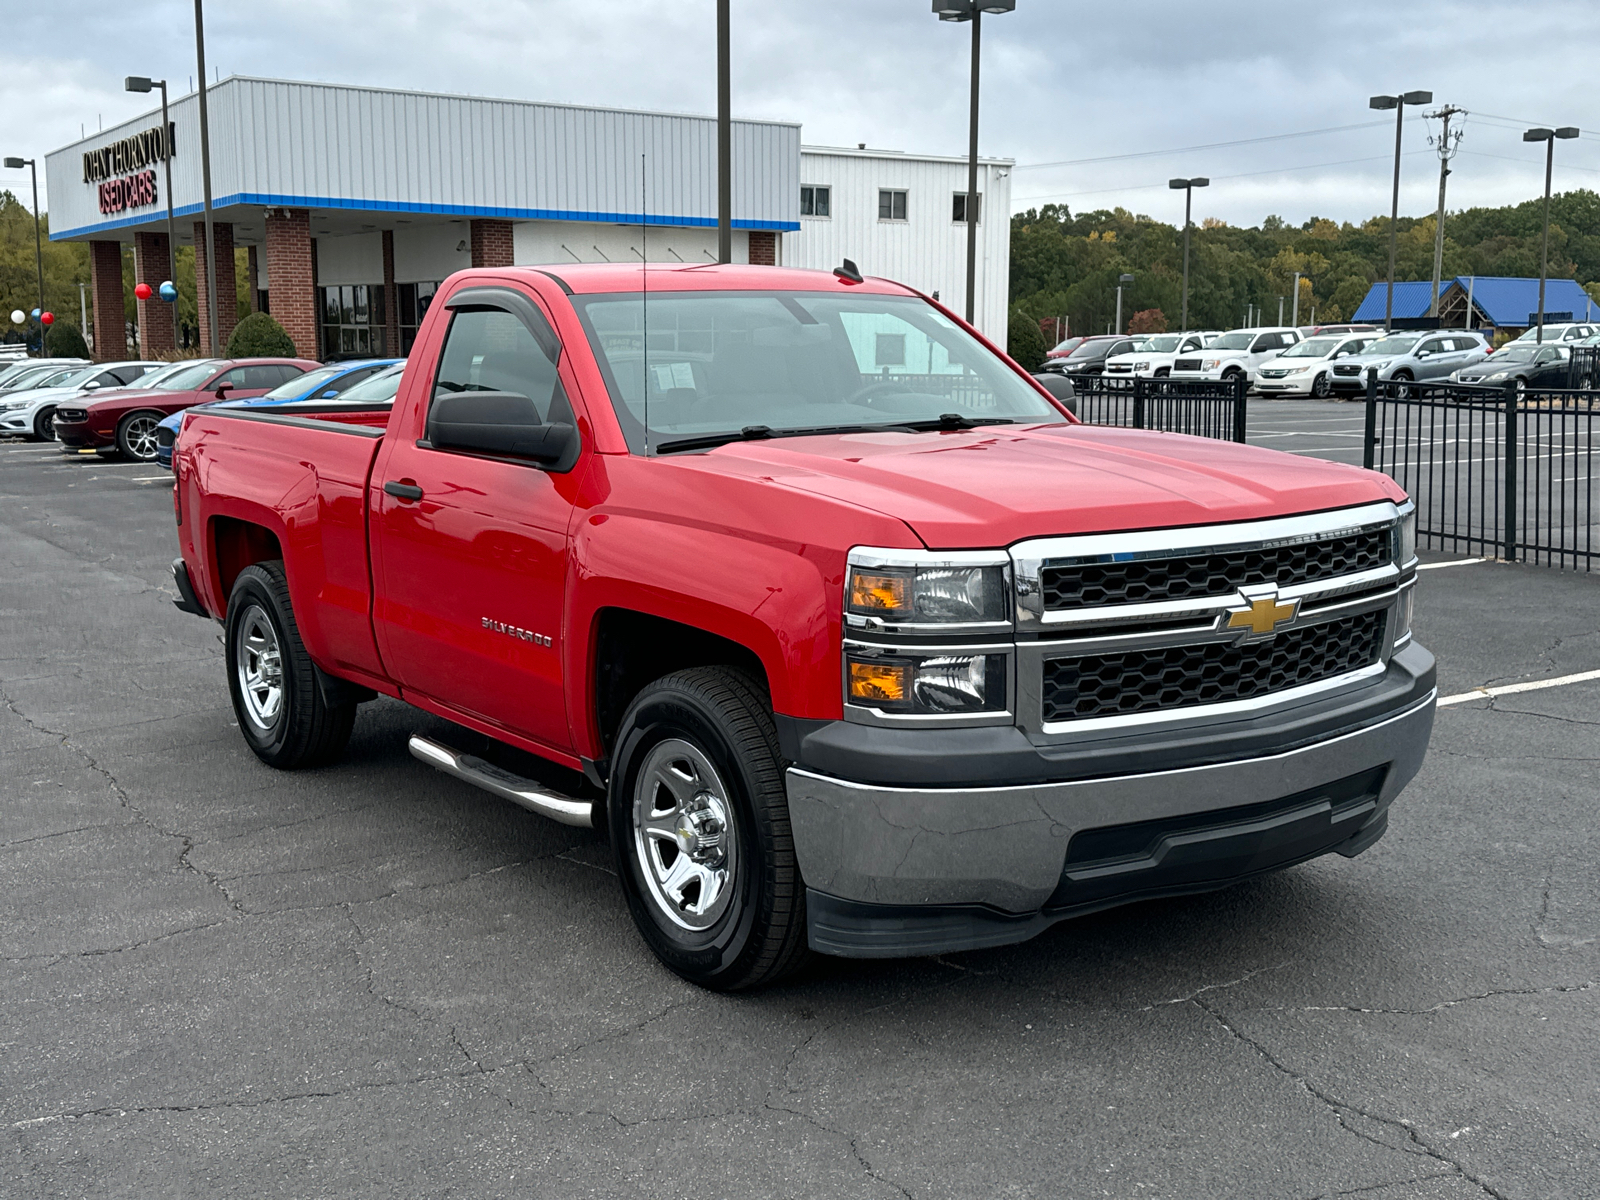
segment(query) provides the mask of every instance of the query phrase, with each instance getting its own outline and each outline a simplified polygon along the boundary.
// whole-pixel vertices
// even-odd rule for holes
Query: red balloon
[[[142,301],[150,299],[153,294],[153,288],[147,283],[141,282],[136,284],[134,291],[136,298]]]
[[[55,319],[53,313],[46,311],[40,317],[41,323],[46,326],[52,325]]]

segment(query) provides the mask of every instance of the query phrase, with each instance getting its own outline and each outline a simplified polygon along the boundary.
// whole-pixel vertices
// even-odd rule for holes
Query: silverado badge
[[[1242,589],[1248,605],[1228,610],[1227,629],[1244,631],[1240,640],[1246,641],[1273,637],[1280,626],[1293,620],[1298,611],[1299,598],[1280,602],[1276,586],[1268,585],[1262,588]]]

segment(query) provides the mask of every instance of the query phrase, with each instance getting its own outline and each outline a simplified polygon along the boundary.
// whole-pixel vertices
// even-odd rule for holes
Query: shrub
[[[224,353],[228,358],[265,356],[274,357],[297,357],[296,347],[282,326],[268,313],[254,312],[241,319],[229,338]]]
[[[1140,311],[1132,315],[1128,328],[1129,334],[1151,334],[1167,332],[1168,326],[1165,314],[1159,307]]]
[[[1007,348],[1009,355],[1028,371],[1036,371],[1045,361],[1048,348],[1038,322],[1020,311],[1011,313],[1008,324]]]
[[[45,341],[47,356],[89,359],[91,355],[82,333],[75,325],[59,319],[47,329]]]

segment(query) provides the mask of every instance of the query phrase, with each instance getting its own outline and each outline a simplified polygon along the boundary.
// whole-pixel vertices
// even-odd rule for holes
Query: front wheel
[[[331,762],[342,752],[353,730],[356,705],[329,706],[316,679],[316,670],[297,630],[282,562],[275,560],[244,567],[237,577],[229,600],[225,630],[228,681],[240,731],[256,756],[269,765],[285,770]]]
[[[156,459],[158,444],[156,431],[162,415],[158,413],[144,412],[135,412],[123,418],[117,427],[116,438],[117,447],[124,457],[137,462],[152,462]]]
[[[1325,399],[1329,397],[1332,391],[1330,382],[1326,372],[1319,372],[1312,383],[1311,393],[1314,398]]]
[[[619,730],[607,801],[608,826],[621,888],[642,937],[663,964],[686,980],[711,990],[730,991],[767,985],[798,969],[807,956],[804,888],[793,847],[781,759],[769,701],[753,679],[725,666],[678,671],[647,686],[631,703]]]
[[[33,424],[33,433],[36,440],[43,441],[50,441],[55,440],[54,425],[55,408],[51,407],[46,407],[35,416]]]
[[[1393,381],[1396,385],[1395,390],[1396,398],[1403,399],[1411,398],[1414,390],[1409,386],[1414,378],[1409,372],[1402,371],[1396,373],[1393,377]]]

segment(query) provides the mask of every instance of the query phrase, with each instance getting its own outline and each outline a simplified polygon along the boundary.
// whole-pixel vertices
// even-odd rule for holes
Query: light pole
[[[1186,194],[1183,239],[1183,267],[1181,331],[1188,331],[1189,255],[1192,202],[1192,189],[1209,186],[1209,179],[1204,176],[1185,179],[1169,179],[1169,188],[1184,190]]]
[[[1291,315],[1291,325],[1298,327],[1299,287],[1300,281],[1303,273],[1299,271],[1294,272],[1293,291],[1293,299]]]
[[[1384,298],[1384,333],[1394,330],[1395,306],[1395,224],[1400,218],[1400,134],[1405,128],[1405,104],[1432,104],[1434,97],[1433,91],[1404,91],[1396,96],[1373,96],[1365,105],[1371,109],[1395,109],[1395,179],[1394,202],[1389,207],[1389,290]]]
[[[204,0],[195,0],[195,31],[198,72],[198,97],[201,150],[207,292],[207,316],[211,355],[220,356],[223,350],[218,344],[218,324],[216,286],[215,247],[212,210],[212,186],[210,170],[208,118],[205,77],[205,59],[202,4]]]
[[[717,6],[718,172],[718,263],[732,263],[731,196],[731,97],[730,0],[718,0]]]
[[[1119,274],[1116,290],[1116,318],[1115,333],[1119,336],[1124,332],[1122,318],[1122,306],[1123,288],[1133,283],[1134,275],[1130,273]]]
[[[167,228],[169,240],[169,268],[166,279],[175,282],[175,249],[176,243],[171,176],[171,159],[174,149],[171,126],[168,113],[168,93],[166,80],[155,80],[145,77],[125,77],[125,91],[135,93],[148,93],[154,88],[159,88],[162,99],[162,130],[167,219]]]
[[[1541,245],[1541,268],[1539,284],[1536,342],[1542,344],[1545,319],[1545,298],[1548,258],[1549,213],[1553,164],[1553,146],[1556,139],[1573,139],[1581,135],[1577,127],[1564,127],[1553,129],[1537,127],[1524,131],[1523,140],[1527,142],[1544,141],[1547,149],[1543,210],[1543,227]]]
[[[1016,0],[932,0],[932,10],[941,21],[970,22],[972,26],[971,47],[968,181],[964,214],[967,226],[967,258],[965,304],[965,317],[969,324],[975,322],[977,231],[979,201],[977,179],[981,14],[986,13],[997,15],[1014,11]]]
[[[41,314],[45,311],[43,278],[42,271],[42,249],[37,184],[36,160],[17,157],[8,157],[3,160],[7,169],[20,169],[25,166],[30,168],[32,175],[33,210],[36,240],[36,263],[39,310]],[[40,357],[45,357],[45,326],[40,323]]]

